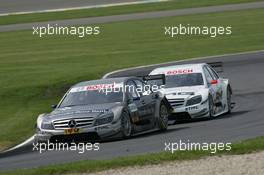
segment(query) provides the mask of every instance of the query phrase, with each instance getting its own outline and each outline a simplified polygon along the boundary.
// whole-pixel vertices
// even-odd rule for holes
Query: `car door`
[[[150,118],[154,118],[156,102],[156,100],[153,95],[154,95],[151,91],[150,89],[149,91],[150,85],[147,85],[142,81],[138,79],[135,79],[134,82],[135,82],[137,87],[139,91],[138,92],[140,96],[141,101],[144,105],[145,103],[146,116],[148,116]]]
[[[148,112],[147,108],[148,104],[146,103],[146,99],[141,97],[137,90],[137,86],[135,82],[133,80],[129,80],[126,84],[126,92],[131,100],[131,102],[132,104],[129,105],[134,105],[136,106],[138,113],[138,120],[137,118],[135,122],[138,123],[146,119],[148,116],[149,115]]]

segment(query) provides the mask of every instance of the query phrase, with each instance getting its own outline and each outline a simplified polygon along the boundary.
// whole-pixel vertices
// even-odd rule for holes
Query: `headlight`
[[[200,95],[198,96],[192,97],[192,98],[188,100],[186,106],[189,106],[201,103],[202,99],[202,96]]]
[[[42,122],[41,125],[41,129],[45,129],[50,130],[54,129],[52,123],[48,122]]]
[[[95,125],[96,126],[103,125],[104,124],[111,123],[112,122],[114,117],[112,113],[111,115],[103,116],[97,119],[96,118]]]

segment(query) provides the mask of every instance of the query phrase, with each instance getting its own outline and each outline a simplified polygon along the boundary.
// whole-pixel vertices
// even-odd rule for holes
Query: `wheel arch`
[[[225,84],[225,88],[227,91],[227,88],[230,88],[231,92],[232,95],[233,93],[233,91],[231,86],[230,83],[229,79],[223,79],[223,83]]]
[[[161,100],[161,104],[162,102],[169,108],[167,109],[172,110],[173,109],[166,97],[162,97],[164,98]]]

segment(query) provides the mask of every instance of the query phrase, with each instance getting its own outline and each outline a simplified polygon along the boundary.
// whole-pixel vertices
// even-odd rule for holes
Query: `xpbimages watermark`
[[[230,143],[226,143],[218,142],[220,143],[215,142],[207,143],[206,142],[200,143],[190,142],[189,140],[186,142],[179,140],[179,142],[165,142],[165,149],[163,150],[173,153],[176,151],[208,151],[213,154],[217,153],[219,151],[230,151],[232,148],[232,144]]]
[[[100,33],[100,27],[98,26],[69,26],[71,27],[63,26],[59,26],[58,24],[52,25],[48,24],[45,26],[33,26],[32,28],[33,30],[32,34],[38,36],[38,37],[42,37],[52,35],[67,35],[76,36],[80,38],[83,38],[87,36],[95,35],[99,35]]]
[[[140,84],[136,85],[138,86],[132,85],[125,85],[122,83],[114,83],[116,82],[109,84],[102,84],[90,85],[79,87],[72,88],[70,91],[71,93],[85,91],[92,91],[96,90],[101,93],[107,95],[109,94],[123,92],[136,93],[140,94],[146,92],[150,93],[151,92],[158,92],[162,89],[165,88],[165,85],[156,85]]]
[[[99,151],[100,149],[100,144],[98,143],[77,143],[73,142],[69,143],[57,142],[50,142],[49,140],[46,142],[39,142],[41,143],[35,142],[33,144],[33,151],[38,151],[40,154],[46,151],[75,151],[81,154],[85,153],[87,151]]]
[[[232,33],[232,27],[230,26],[193,26],[189,24],[185,25],[181,24],[173,26],[165,26],[164,29],[164,34],[172,38],[182,35],[184,36],[193,35],[201,35],[208,36],[212,38],[214,38],[223,35],[231,35]]]
[[[102,87],[99,88],[99,92],[104,93],[105,95],[109,95],[108,94],[113,92],[115,93],[122,92],[136,93],[140,94],[146,92],[157,92],[164,88],[166,86],[164,85],[155,85],[141,84],[136,86],[132,85],[127,85],[119,84],[114,82],[113,84],[109,84],[108,86]]]

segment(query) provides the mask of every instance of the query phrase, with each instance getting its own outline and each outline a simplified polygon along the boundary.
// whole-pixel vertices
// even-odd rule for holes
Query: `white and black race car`
[[[192,119],[206,117],[210,118],[218,116],[225,113],[230,113],[232,108],[231,98],[232,96],[232,89],[230,83],[228,79],[221,78],[216,70],[212,68],[209,64],[204,63],[202,64],[192,64],[178,65],[158,68],[153,70],[149,75],[165,74],[166,80],[165,87],[160,90],[166,97],[173,108],[173,112],[177,115],[172,115],[172,119],[183,118],[187,117]]]

